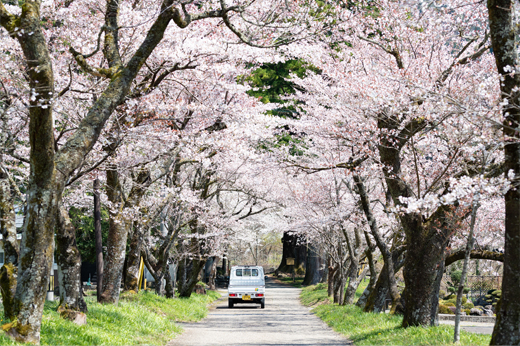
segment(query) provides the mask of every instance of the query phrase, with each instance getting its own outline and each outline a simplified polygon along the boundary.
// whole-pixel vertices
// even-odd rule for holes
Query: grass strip
[[[105,305],[97,303],[95,297],[86,297],[89,311],[87,315],[87,325],[78,326],[71,322],[62,319],[56,311],[59,302],[46,302],[43,314],[41,333],[41,345],[165,345],[183,330],[174,322],[194,322],[206,317],[208,310],[207,305],[219,297],[219,293],[209,290],[207,295],[192,294],[191,298],[183,298],[169,299],[157,296],[154,292],[142,291],[137,294],[131,294],[123,293],[117,306],[113,305]],[[4,332],[0,331],[0,345],[21,345],[6,336]],[[0,307],[0,312],[3,317],[3,312]]]
[[[417,327],[401,328],[402,316],[397,316],[385,314],[365,313],[359,308],[353,305],[340,306],[329,302],[325,284],[303,288],[301,296],[302,305],[310,306],[319,305],[312,309],[314,313],[336,331],[344,335],[359,346],[365,345],[453,345],[453,326],[447,325],[442,325],[435,327]],[[461,339],[459,345],[489,345],[491,336],[461,331]]]

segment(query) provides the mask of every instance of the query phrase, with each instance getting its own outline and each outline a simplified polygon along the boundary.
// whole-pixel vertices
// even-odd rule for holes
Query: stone
[[[79,311],[62,308],[58,308],[61,317],[74,323],[81,326],[87,324],[87,318],[86,314]]]
[[[489,309],[484,309],[483,311],[483,315],[492,317],[493,316],[494,316],[493,310]]]
[[[472,308],[471,310],[470,308],[470,315],[473,316],[481,316],[483,313],[484,312],[480,309],[476,308]]]

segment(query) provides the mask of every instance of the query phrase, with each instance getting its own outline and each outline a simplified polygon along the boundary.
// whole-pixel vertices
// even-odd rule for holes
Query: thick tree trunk
[[[503,110],[504,117],[503,132],[505,138],[504,153],[504,161],[507,172],[511,171],[514,173],[513,186],[505,195],[505,237],[502,294],[497,313],[497,317],[491,341],[491,345],[520,345],[520,212],[520,191],[518,184],[520,173],[520,134],[518,130],[520,123],[520,111],[518,107],[520,99],[520,74],[506,70],[506,65],[514,69],[519,65],[518,50],[519,39],[518,34],[518,2],[509,0],[488,0],[488,5],[491,40],[497,68],[502,77],[500,84],[502,95],[508,101]]]
[[[417,232],[409,232],[407,239],[410,245],[407,246],[406,258],[403,273],[406,290],[404,298],[406,303],[403,321],[403,327],[414,326],[431,326],[432,297],[435,291],[435,284],[437,276],[437,265],[443,258],[443,253],[445,250],[445,243],[436,242],[437,237],[431,237],[425,240],[424,233],[415,231]]]
[[[107,242],[107,251],[106,268],[104,268],[103,289],[100,302],[107,303],[117,304],[119,297],[119,290],[123,274],[123,270],[125,259],[127,239],[134,222],[125,214],[125,209],[133,208],[139,205],[140,201],[151,181],[150,172],[147,170],[140,170],[125,201],[122,198],[122,188],[119,181],[119,174],[116,166],[111,166],[106,170],[107,178],[107,196],[112,205],[109,214],[109,232]],[[135,258],[140,256],[134,251],[132,254],[132,261],[128,266],[130,269],[135,270]],[[135,279],[135,271],[130,276],[129,280],[132,280],[133,275]],[[139,246],[139,241],[133,245]],[[135,232],[139,235],[138,231]]]
[[[94,227],[95,239],[96,261],[97,285],[96,284],[97,296],[97,301],[100,302],[101,298],[103,282],[103,274],[104,270],[103,255],[102,234],[101,221],[100,193],[100,184],[99,179],[95,179],[93,184],[94,204]]]
[[[385,306],[385,301],[389,291],[387,263],[385,262],[373,289],[370,292],[366,300],[366,303],[364,309],[365,312],[373,312],[378,313],[383,311]]]
[[[204,267],[206,261],[197,259],[189,260],[186,259],[179,262],[178,287],[179,296],[188,298],[190,297],[197,282],[201,271]]]
[[[307,257],[305,275],[302,285],[315,285],[321,281],[321,276],[322,272],[320,271],[321,261],[320,255],[318,250],[312,242],[307,245]]]
[[[55,155],[51,100],[54,96],[54,80],[51,60],[44,35],[40,27],[39,2],[26,1],[22,13],[15,22],[14,16],[9,19],[2,16],[1,24],[18,40],[23,51],[29,87],[37,97],[31,98],[29,107],[30,173],[27,195],[27,214],[25,220],[19,261],[17,286],[13,305],[18,318],[5,329],[7,334],[18,341],[39,343],[42,314],[52,262],[55,219],[60,192],[56,191],[55,180],[56,172],[54,159]],[[8,13],[1,4],[3,16]],[[17,29],[21,34],[15,35]]]
[[[128,221],[124,219],[122,214],[119,210],[121,201],[121,188],[118,173],[116,167],[111,167],[107,172],[107,196],[112,205],[109,212],[109,232],[107,240],[107,255],[104,272],[102,292],[100,302],[102,303],[117,304],[118,302],[122,277],[128,232]]]
[[[129,250],[127,254],[126,261],[126,269],[124,285],[124,290],[127,291],[134,290],[136,293],[138,289],[139,269],[141,257],[142,236],[141,238],[139,227],[137,222],[134,222],[133,232],[130,241]]]
[[[445,264],[446,262],[444,258],[442,258],[438,265],[435,281],[434,290],[432,297],[431,320],[431,326],[438,326],[439,324],[438,316],[439,296],[441,283],[445,268]]]
[[[281,263],[276,271],[279,272],[289,273],[293,271],[293,266],[287,265],[287,258],[294,258],[294,268],[295,272],[303,272],[305,269],[305,264],[307,251],[307,247],[306,247],[302,237],[297,234],[293,232],[284,232],[282,240],[283,246],[283,250]]]
[[[0,232],[2,239],[4,254],[4,264],[0,270],[0,289],[2,296],[2,301],[4,309],[4,314],[5,318],[10,319],[16,318],[16,311],[13,304],[14,296],[16,291],[17,277],[17,269],[19,253],[19,249],[18,242],[16,238],[16,230],[15,219],[16,217],[13,204],[13,199],[11,195],[11,187],[6,174],[0,170]]]
[[[104,269],[102,292],[100,302],[103,303],[116,304],[118,303],[124,264],[125,254],[128,231],[127,224],[122,220],[111,218],[109,221],[109,233],[107,241],[107,251],[106,266]]]
[[[58,267],[58,276],[60,300],[60,307],[63,309],[87,312],[87,306],[83,298],[81,286],[81,256],[76,244],[76,233],[67,211],[63,206],[58,211],[57,218],[56,241],[56,259]]]
[[[446,206],[441,206],[426,220],[420,212],[403,213],[399,216],[406,238],[406,258],[403,272],[406,288],[404,297],[405,305],[402,326],[427,326],[431,324],[432,295],[434,291],[437,265],[443,256],[449,236],[455,231],[449,227],[446,217],[451,209]],[[420,118],[411,120],[403,125],[396,116],[382,112],[378,119],[378,127],[388,134],[380,136],[379,151],[386,183],[395,206],[402,206],[402,197],[408,198],[414,196],[414,193],[401,177],[401,160],[400,156],[401,150],[414,134],[421,130],[426,124],[424,119]]]

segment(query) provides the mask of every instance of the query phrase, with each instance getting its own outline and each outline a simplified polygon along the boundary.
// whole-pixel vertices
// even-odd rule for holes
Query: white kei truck
[[[230,275],[230,279],[228,289],[228,307],[233,308],[235,303],[253,303],[260,304],[262,310],[265,306],[265,280],[263,268],[260,266],[232,266]]]

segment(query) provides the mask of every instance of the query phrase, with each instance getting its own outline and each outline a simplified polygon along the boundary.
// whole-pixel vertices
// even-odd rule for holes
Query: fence
[[[468,276],[467,281],[465,286],[470,290],[468,294],[468,298],[477,299],[487,294],[488,291],[493,290],[500,290],[502,285],[502,276]]]

